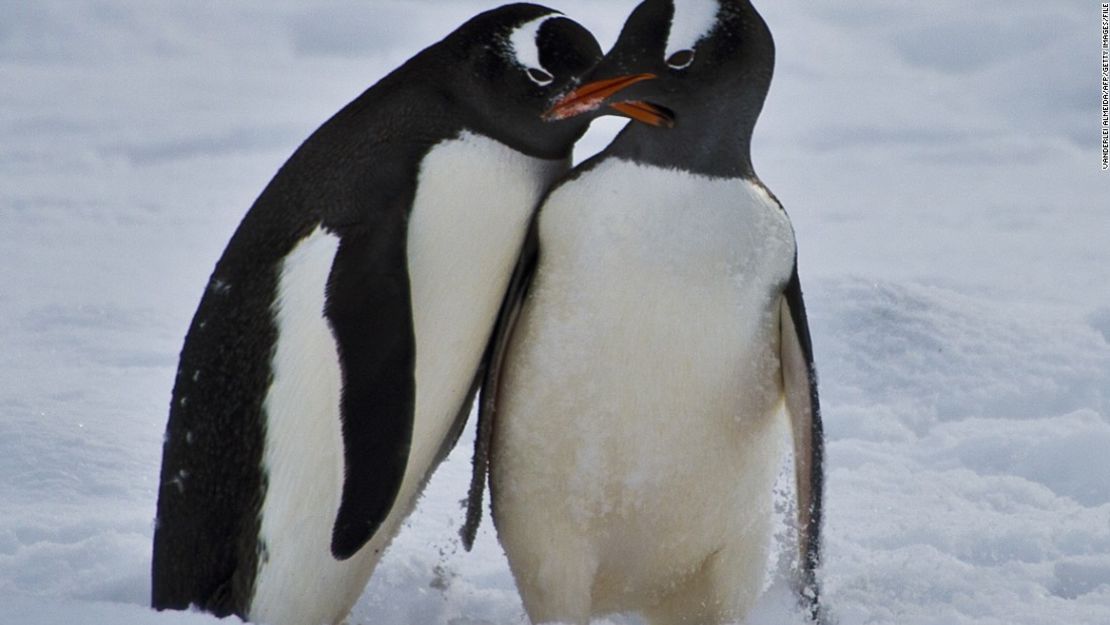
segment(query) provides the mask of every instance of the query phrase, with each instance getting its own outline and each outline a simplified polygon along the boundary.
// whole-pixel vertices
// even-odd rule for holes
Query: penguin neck
[[[701,123],[697,118],[688,118],[684,120],[680,117],[673,128],[666,129],[653,127],[634,121],[629,123],[605,152],[612,156],[669,169],[678,169],[705,176],[724,178],[755,178],[750,156],[751,128],[732,124],[723,128],[721,124]]]

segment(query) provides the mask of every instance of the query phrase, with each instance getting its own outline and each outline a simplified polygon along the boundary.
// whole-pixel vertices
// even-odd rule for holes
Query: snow
[[[872,0],[801,4],[762,1],[759,6],[775,34],[779,53],[775,81],[754,141],[755,168],[792,214],[811,319],[829,437],[826,602],[840,623],[962,624],[1110,623],[1110,290],[1105,282],[1110,261],[1110,174],[1098,171],[1098,5],[1076,2],[895,3]],[[209,3],[0,1],[0,252],[0,622],[39,625],[60,623],[213,624],[211,616],[148,611],[150,541],[162,436],[178,350],[211,268],[245,209],[296,145],[324,119],[389,70],[490,3],[462,0],[384,1],[331,0],[308,7],[291,0]],[[487,519],[473,553],[462,552],[455,539],[468,472],[466,439],[435,479],[355,608],[351,623],[525,623],[522,607]],[[554,2],[610,44],[635,0]],[[801,623],[779,581],[748,620],[755,624]],[[583,141],[583,153],[598,149],[619,123],[605,120]]]

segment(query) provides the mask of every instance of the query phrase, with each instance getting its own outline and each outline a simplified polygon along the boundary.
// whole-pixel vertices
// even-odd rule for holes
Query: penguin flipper
[[[402,484],[412,441],[415,404],[415,345],[403,220],[384,220],[373,227],[354,226],[340,233],[341,240],[329,276],[325,312],[337,344],[342,372],[341,415],[345,471],[341,501],[333,528],[331,552],[340,561],[351,557],[370,540],[389,514]]]
[[[464,547],[468,552],[472,548],[482,516],[484,490],[490,463],[494,419],[496,418],[498,394],[507,349],[535,270],[539,252],[538,239],[538,219],[534,215],[498,315],[497,323],[486,352],[486,364],[481,383],[477,428],[472,466],[472,478],[468,493],[466,520],[459,533]]]
[[[819,622],[819,594],[816,570],[820,563],[820,534],[822,521],[824,471],[823,467],[824,445],[819,402],[816,370],[814,365],[812,345],[796,262],[791,277],[785,288],[780,308],[781,362],[786,409],[789,416],[794,450],[797,503],[797,515],[799,562],[796,583],[801,600],[814,620]]]

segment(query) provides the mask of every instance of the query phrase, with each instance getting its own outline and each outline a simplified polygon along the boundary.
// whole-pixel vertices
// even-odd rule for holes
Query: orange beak
[[[545,120],[557,120],[564,119],[595,110],[604,104],[607,98],[635,84],[658,78],[653,74],[638,74],[618,77],[587,83],[559,100],[553,107],[544,114]],[[633,119],[655,126],[673,126],[673,118],[665,109],[649,103],[638,101],[626,101],[610,104],[612,108]]]
[[[652,126],[670,128],[674,127],[674,118],[671,112],[651,103],[642,101],[625,101],[627,102],[611,103],[610,107],[630,118]]]

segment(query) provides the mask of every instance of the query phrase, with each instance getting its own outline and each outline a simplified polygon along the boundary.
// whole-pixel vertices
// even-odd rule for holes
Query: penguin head
[[[621,115],[651,126],[679,129],[696,127],[703,132],[749,137],[769,89],[774,63],[774,43],[767,25],[748,0],[644,0],[629,16],[613,49],[583,79],[583,85],[561,100],[547,114],[548,118],[563,119],[573,116],[611,114]]]
[[[462,26],[443,42],[444,62],[454,66],[447,79],[447,90],[455,104],[468,112],[464,117],[469,128],[531,155],[549,158],[568,157],[573,144],[587,129],[591,118],[546,119],[543,113],[579,84],[580,78],[602,58],[602,50],[592,34],[582,26],[552,9],[532,4],[512,4],[480,14]]]

